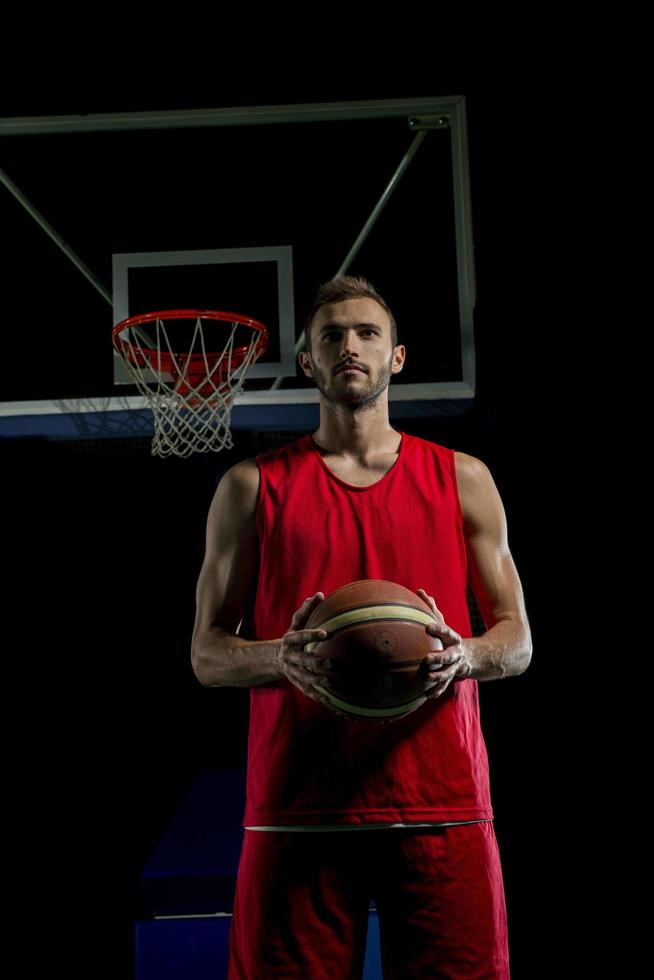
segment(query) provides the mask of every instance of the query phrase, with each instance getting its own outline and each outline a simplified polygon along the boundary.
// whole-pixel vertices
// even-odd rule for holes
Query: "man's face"
[[[300,362],[305,374],[314,379],[319,390],[326,399],[355,409],[376,401],[389,384],[391,376],[402,369],[405,353],[404,347],[399,345],[393,350],[390,319],[385,310],[373,299],[357,298],[323,306],[313,319],[310,330],[311,353],[300,353]],[[348,366],[360,368],[352,371],[344,370]]]

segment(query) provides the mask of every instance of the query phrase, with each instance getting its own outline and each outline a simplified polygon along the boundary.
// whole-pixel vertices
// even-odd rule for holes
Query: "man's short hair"
[[[313,319],[321,307],[328,304],[340,302],[348,299],[365,298],[373,299],[385,310],[389,317],[391,326],[391,335],[393,347],[397,346],[398,342],[396,322],[392,312],[386,302],[366,278],[358,276],[343,276],[326,281],[320,286],[304,325],[304,350],[310,353],[310,326]]]

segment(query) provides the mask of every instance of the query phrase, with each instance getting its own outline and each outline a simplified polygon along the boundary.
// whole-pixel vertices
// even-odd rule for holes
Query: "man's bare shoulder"
[[[457,478],[472,481],[490,477],[490,471],[484,462],[476,457],[470,455],[459,451],[454,451],[454,455]]]
[[[252,458],[248,458],[240,461],[235,464],[226,471],[223,478],[228,477],[230,481],[243,490],[258,490],[260,476],[256,459]]]
[[[258,494],[260,477],[257,463],[255,459],[244,459],[229,467],[223,474],[216,489],[210,512],[217,514],[225,511],[234,516],[252,517],[255,513]]]
[[[497,496],[497,489],[490,471],[488,467],[481,459],[459,451],[454,452],[458,492],[464,520],[471,518],[478,510],[479,506],[488,503],[489,499]]]

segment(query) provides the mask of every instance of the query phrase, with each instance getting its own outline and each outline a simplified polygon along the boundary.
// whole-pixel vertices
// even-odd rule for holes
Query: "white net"
[[[247,318],[230,321],[228,315],[199,313],[191,319],[178,313],[158,315],[147,322],[130,325],[115,337],[115,346],[125,361],[131,375],[154,415],[154,433],[151,454],[163,457],[174,455],[184,457],[196,452],[218,451],[234,447],[230,427],[232,403],[242,390],[247,370],[265,349],[265,338],[259,330],[247,325]],[[235,347],[235,335],[239,328],[249,342]],[[184,353],[177,350],[182,330]],[[174,331],[175,344],[169,334]]]

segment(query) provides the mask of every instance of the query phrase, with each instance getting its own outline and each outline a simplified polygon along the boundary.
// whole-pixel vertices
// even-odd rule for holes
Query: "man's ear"
[[[298,358],[301,368],[307,377],[314,378],[314,373],[312,360],[310,354],[306,351],[300,351],[298,354]]]
[[[395,345],[393,355],[392,374],[397,374],[402,370],[406,355],[406,349],[404,345]]]

